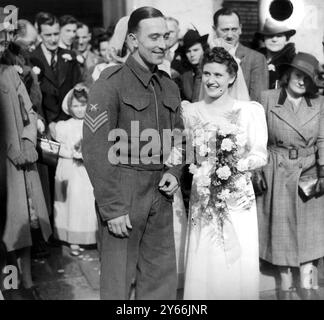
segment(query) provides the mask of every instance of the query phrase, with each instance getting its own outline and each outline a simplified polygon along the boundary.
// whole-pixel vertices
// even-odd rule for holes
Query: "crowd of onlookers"
[[[92,28],[68,14],[58,18],[50,13],[38,12],[33,22],[20,19],[14,32],[0,31],[0,97],[1,127],[1,138],[6,137],[6,152],[1,152],[1,168],[6,163],[7,187],[3,185],[5,171],[1,169],[1,191],[7,191],[6,218],[0,225],[1,238],[6,246],[7,255],[1,250],[0,263],[16,265],[21,273],[20,284],[26,298],[41,299],[40,294],[32,279],[31,259],[50,255],[46,242],[56,239],[70,245],[71,255],[78,256],[84,250],[81,245],[95,245],[97,225],[92,187],[82,162],[82,120],[85,115],[89,89],[106,67],[124,63],[133,49],[127,38],[127,17],[120,18],[113,31],[102,28]],[[296,184],[289,185],[292,175],[298,180],[303,173],[301,169],[313,149],[313,155],[321,148],[322,134],[319,128],[307,131],[305,119],[316,126],[315,118],[322,117],[322,112],[314,112],[323,100],[314,97],[318,94],[318,61],[310,55],[296,56],[295,44],[289,40],[297,31],[274,24],[268,20],[257,34],[260,46],[257,51],[241,44],[242,27],[239,14],[234,10],[224,8],[215,13],[213,19],[214,34],[202,35],[195,29],[188,30],[180,40],[179,21],[171,16],[166,18],[169,33],[164,62],[160,67],[178,84],[182,100],[193,102],[201,100],[202,57],[208,47],[221,46],[228,50],[240,65],[250,98],[268,107],[269,144],[274,154],[280,149],[288,150],[288,159],[295,161],[293,166],[288,165],[286,160],[273,157],[274,163],[257,173],[260,181],[267,180],[258,201],[259,211],[259,228],[264,236],[260,238],[261,258],[280,267],[284,289],[292,288],[291,272],[289,268],[302,266],[302,271],[309,276],[311,270],[316,274],[316,266],[324,250],[324,228],[322,214],[322,197],[314,198],[303,202],[298,193]],[[40,160],[36,147],[41,142],[50,146],[57,141],[60,145],[57,164],[52,165]],[[292,86],[292,78],[309,83],[306,91],[300,95],[293,96],[284,90]],[[189,201],[191,176],[185,168],[181,186],[186,207]],[[286,127],[272,118],[279,112],[279,119],[295,128],[293,133],[283,142],[277,132],[287,133]],[[297,112],[303,97],[309,110],[301,117]],[[287,173],[287,190],[278,190],[277,179],[283,179]],[[280,97],[263,94],[265,90],[283,88]],[[272,107],[283,106],[287,100],[295,112],[289,113]],[[319,177],[324,177],[322,166],[320,162]],[[295,132],[303,141],[295,141]],[[6,202],[0,200],[1,208]],[[275,172],[285,170],[279,175]],[[306,141],[306,147],[301,144]]]

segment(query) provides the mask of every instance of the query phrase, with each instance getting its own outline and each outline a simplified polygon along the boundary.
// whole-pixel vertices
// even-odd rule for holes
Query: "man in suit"
[[[86,24],[79,22],[77,28],[76,33],[76,37],[75,42],[76,46],[77,60],[80,66],[82,77],[85,82],[90,81],[91,75],[95,66],[102,61],[100,57],[91,51],[91,47],[90,43],[92,35],[90,32],[89,28]]]
[[[268,89],[268,69],[265,57],[261,54],[244,46],[239,42],[242,31],[242,26],[240,20],[240,16],[237,11],[226,8],[222,8],[215,13],[213,19],[214,24],[213,28],[218,38],[222,38],[232,49],[230,51],[239,59],[242,70],[250,96],[251,100],[260,101],[261,92]]]
[[[81,81],[81,73],[74,53],[69,50],[63,49],[59,47],[60,29],[59,23],[56,17],[48,13],[43,13],[38,16],[37,24],[42,42],[31,55],[31,62],[40,69],[39,79],[43,98],[42,105],[46,122],[47,124],[61,120],[65,120],[69,117],[62,111],[61,105],[64,98],[68,91],[77,83]]]
[[[64,49],[71,50],[72,50],[72,45],[76,37],[77,25],[77,21],[73,16],[69,15],[64,15],[59,18],[60,30],[60,34],[59,47]]]

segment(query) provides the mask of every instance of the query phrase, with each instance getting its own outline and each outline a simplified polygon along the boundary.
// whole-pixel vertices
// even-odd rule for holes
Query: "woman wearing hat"
[[[309,289],[317,289],[317,260],[324,256],[324,199],[323,195],[324,191],[324,97],[316,95],[315,81],[318,65],[317,59],[312,55],[300,52],[295,57],[291,63],[286,65],[282,83],[282,89],[265,91],[262,96],[262,103],[266,112],[269,136],[268,145],[268,164],[262,168],[263,174],[260,178],[260,183],[267,187],[263,195],[258,198],[259,239],[260,243],[260,257],[266,261],[277,266],[280,274],[282,294],[285,298],[289,298],[294,290],[292,270],[300,270],[300,293],[315,293]],[[309,187],[316,191],[316,196],[306,196],[301,183],[305,180],[309,182]]]
[[[83,164],[81,147],[83,120],[86,111],[88,96],[88,89],[82,84],[77,84],[74,88],[70,90],[64,99],[62,105],[63,112],[73,117],[65,121],[59,121],[51,129],[51,134],[57,141],[61,143],[60,156],[56,170],[55,179],[54,223],[54,234],[57,239],[70,243],[71,255],[78,256],[82,250],[79,245],[88,245],[96,243],[97,220],[95,210],[95,203],[92,186],[85,168]]]
[[[186,100],[190,102],[197,102],[199,99],[199,95],[200,91],[202,74],[201,67],[201,61],[204,53],[208,47],[207,41],[208,35],[200,36],[199,32],[195,30],[190,30],[183,36],[183,47],[181,48],[181,52],[184,69],[187,70],[182,74],[181,74],[177,82],[180,90],[182,100]]]
[[[268,18],[265,23],[264,27],[262,31],[258,33],[259,37],[264,40],[265,47],[259,50],[266,56],[268,65],[269,75],[269,89],[273,89],[278,88],[278,84],[280,79],[280,74],[278,69],[278,65],[285,63],[290,63],[293,59],[296,54],[295,47],[294,43],[289,42],[290,38],[296,33],[296,30],[290,29],[284,26],[272,23]]]

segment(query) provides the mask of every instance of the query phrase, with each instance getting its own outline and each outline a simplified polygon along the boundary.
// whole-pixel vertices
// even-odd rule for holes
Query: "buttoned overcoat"
[[[30,216],[26,185],[30,185],[30,198],[33,204],[33,208],[39,220],[44,239],[47,240],[51,233],[51,229],[43,193],[37,169],[35,164],[31,165],[27,170],[20,169],[15,166],[12,160],[16,158],[20,152],[22,139],[27,139],[36,144],[36,122],[37,116],[33,108],[25,87],[14,68],[8,66],[0,65],[0,105],[4,119],[6,131],[7,159],[7,216],[3,239],[9,251],[31,246],[32,242],[30,228]]]
[[[287,98],[286,89],[265,91],[262,96],[262,103],[265,108],[269,133],[268,148],[269,162],[263,169],[268,188],[265,194],[257,199],[258,205],[259,234],[260,244],[260,257],[265,260],[276,265],[289,266],[297,266],[301,263],[319,258],[324,256],[324,196],[304,201],[299,192],[298,183],[301,176],[317,176],[317,165],[324,165],[324,98],[321,96],[313,99],[303,98],[299,107],[295,113],[291,103]],[[289,154],[289,148],[293,148]]]

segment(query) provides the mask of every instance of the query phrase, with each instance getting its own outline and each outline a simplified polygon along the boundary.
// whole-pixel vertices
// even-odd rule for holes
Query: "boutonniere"
[[[32,72],[33,70],[34,74],[39,75],[41,73],[41,69],[39,67],[35,66],[32,68]]]
[[[64,60],[64,62],[71,61],[72,61],[72,56],[70,54],[66,53],[62,55],[62,57]]]
[[[276,71],[276,67],[272,64],[269,64],[268,66],[268,70],[271,71]]]
[[[78,55],[77,54],[76,59],[78,62],[78,63],[83,64],[84,64],[85,60],[85,59],[82,55]]]
[[[17,65],[12,66],[14,67],[18,74],[23,74],[23,70],[21,66]]]

